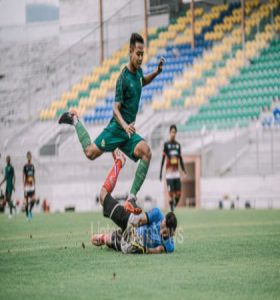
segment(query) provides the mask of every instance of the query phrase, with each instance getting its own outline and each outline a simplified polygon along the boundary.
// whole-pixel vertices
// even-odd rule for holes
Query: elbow
[[[117,117],[117,113],[116,108],[113,108],[113,117],[117,118],[115,117]]]

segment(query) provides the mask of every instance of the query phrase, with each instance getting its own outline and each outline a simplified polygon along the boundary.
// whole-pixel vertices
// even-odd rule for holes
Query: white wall
[[[226,205],[229,205],[230,201],[235,201],[238,195],[239,197],[240,206],[244,208],[244,202],[249,200],[254,207],[255,204],[257,208],[267,208],[271,205],[275,208],[280,208],[280,175],[276,175],[272,176],[268,176],[264,177],[260,176],[243,176],[224,178],[214,177],[216,178],[201,178],[201,201],[202,207],[209,208],[218,208],[218,201],[223,200],[225,195],[229,196],[229,201],[224,201]]]
[[[46,198],[50,204],[52,212],[58,211],[62,212],[66,206],[75,206],[75,211],[96,211],[101,210],[100,204],[96,204],[96,197],[99,193],[104,182],[91,182],[82,182],[60,183],[48,185],[41,184],[36,187],[36,194],[42,201]],[[145,206],[143,200],[147,194],[152,197],[153,201],[152,205],[162,208],[164,207],[163,188],[163,184],[158,180],[151,180],[147,179],[143,185],[141,190],[138,194],[138,197],[140,205]],[[113,193],[113,196],[123,196],[129,192],[132,182],[132,180],[128,181],[119,181]],[[15,199],[22,199],[23,192],[19,191],[18,190],[14,198]]]
[[[250,177],[214,178],[201,178],[201,204],[202,208],[210,209],[217,208],[219,201],[223,199],[226,194],[229,199],[224,201],[225,208],[229,208],[231,202],[234,201],[236,206],[243,209],[246,201],[250,202],[252,207],[261,208],[280,208],[280,175],[276,176],[263,177],[255,176]],[[96,195],[98,195],[103,183],[104,182],[94,182],[94,179],[91,184],[91,181],[83,182],[60,183],[48,185],[41,184],[37,188],[37,194],[42,201],[45,197],[51,203],[51,211],[64,211],[65,206],[75,206],[76,211],[96,211],[101,210],[100,205],[95,202]],[[140,205],[145,206],[143,199],[148,195],[152,197],[154,206],[164,208],[164,194],[163,183],[158,180],[154,180],[146,179],[138,195]],[[128,193],[132,183],[132,177],[131,180],[119,180],[113,194],[119,196]],[[16,195],[22,195],[22,191],[17,191]],[[236,201],[237,196],[239,196],[239,201]],[[18,197],[13,198],[18,200]]]

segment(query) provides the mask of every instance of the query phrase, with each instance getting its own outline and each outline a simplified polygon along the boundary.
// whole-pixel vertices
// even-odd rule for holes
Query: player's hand
[[[134,122],[132,123],[127,125],[127,128],[126,126],[125,130],[129,137],[130,138],[132,134],[133,134],[137,131],[136,130],[134,126],[135,124]]]
[[[163,68],[163,63],[164,65],[165,61],[164,57],[161,57],[158,65],[157,73],[160,74],[161,73]]]

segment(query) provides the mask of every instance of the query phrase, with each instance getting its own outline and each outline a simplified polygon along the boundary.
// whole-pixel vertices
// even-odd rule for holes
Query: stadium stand
[[[275,40],[269,43],[273,38],[275,29],[277,29],[279,17],[277,15],[275,28],[273,28],[270,24],[265,25],[269,19],[270,9],[268,4],[262,4],[260,8],[253,13],[248,23],[252,24],[251,31],[256,26],[257,22],[256,20],[260,19],[265,27],[262,33],[252,34],[252,40],[246,42],[245,54],[236,47],[234,57],[227,60],[224,66],[218,69],[212,77],[208,78],[205,86],[200,89],[198,88],[194,97],[189,99],[187,104],[204,104],[207,98],[209,99],[208,103],[200,107],[198,114],[190,117],[185,125],[180,128],[182,130],[200,130],[204,125],[208,129],[212,129],[217,125],[218,130],[237,126],[248,126],[251,119],[258,119],[263,108],[269,108],[273,99],[280,96],[279,85],[279,68],[278,64],[279,52],[279,41]],[[278,3],[274,1],[274,7],[279,9]],[[247,27],[248,33],[250,33],[250,27]],[[213,86],[217,87],[214,90]]]
[[[143,90],[141,101],[141,106],[145,103],[150,101],[155,93],[161,93],[165,84],[172,83],[174,76],[181,73],[186,65],[191,64],[195,58],[201,55],[204,49],[212,45],[212,41],[204,41],[204,34],[212,31],[215,25],[221,23],[226,16],[230,15],[232,10],[240,4],[231,4],[228,6],[217,6],[211,12],[203,14],[203,10],[199,7],[195,12],[197,16],[202,16],[197,26],[196,49],[192,51],[189,43],[180,37],[184,37],[190,29],[190,26],[182,33],[186,25],[190,23],[190,11],[186,12],[186,17],[179,17],[175,24],[171,24],[166,28],[149,28],[149,35],[150,42],[149,49],[149,58],[151,58],[144,71],[148,72],[155,67],[157,60],[160,55],[166,56],[167,60],[166,68],[162,75],[149,86]],[[41,111],[40,118],[42,120],[52,119],[71,107],[75,107],[82,116],[91,107],[91,111],[84,118],[85,122],[94,123],[98,123],[106,121],[111,117],[112,111],[112,103],[113,99],[111,96],[105,97],[113,89],[120,70],[127,61],[128,44],[125,44],[122,48],[113,55],[111,59],[105,60],[102,66],[93,70],[90,76],[85,76],[82,82],[73,86],[72,90],[63,94],[59,100],[53,102],[48,109]],[[171,45],[174,41],[176,48]],[[146,56],[146,61],[148,60],[148,56]],[[102,103],[97,105],[97,102]]]

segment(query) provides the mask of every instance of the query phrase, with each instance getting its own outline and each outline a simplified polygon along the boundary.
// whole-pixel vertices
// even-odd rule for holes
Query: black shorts
[[[104,200],[103,207],[103,213],[104,217],[110,218],[112,221],[124,231],[126,229],[129,217],[130,217],[130,213],[127,212],[121,204],[117,201],[108,193],[105,198]]]
[[[24,197],[27,198],[32,198],[35,194],[35,190],[33,191],[24,192]]]
[[[168,190],[169,193],[181,192],[181,182],[180,178],[176,178],[174,179],[166,179]]]

